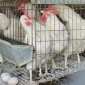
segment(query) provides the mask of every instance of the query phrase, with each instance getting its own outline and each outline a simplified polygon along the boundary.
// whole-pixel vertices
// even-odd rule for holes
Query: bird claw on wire
[[[55,79],[55,76],[53,74],[49,73],[45,73],[44,72],[43,77],[54,77]]]

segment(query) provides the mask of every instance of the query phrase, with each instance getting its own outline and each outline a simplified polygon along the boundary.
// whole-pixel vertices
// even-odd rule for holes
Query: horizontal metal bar
[[[0,6],[5,6],[6,7],[13,6],[17,6],[17,3],[10,2],[12,3],[6,2],[1,2],[0,0]]]
[[[85,4],[85,0],[80,1],[82,0],[31,0],[31,1],[34,5],[35,3],[42,4]]]

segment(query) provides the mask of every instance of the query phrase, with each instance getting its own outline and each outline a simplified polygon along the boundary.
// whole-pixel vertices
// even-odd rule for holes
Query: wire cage
[[[75,2],[70,1],[70,2],[61,1],[57,2],[57,0],[53,1],[47,0],[48,1],[43,0],[43,2],[39,0],[13,0],[15,1],[7,0],[4,0],[0,1],[0,27],[0,36],[4,36],[5,37],[4,41],[8,43],[7,39],[11,39],[10,43],[15,42],[14,44],[19,43],[19,48],[18,50],[16,45],[11,45],[17,49],[13,49],[16,53],[16,57],[13,53],[10,59],[9,55],[5,56],[3,64],[0,64],[0,73],[5,72],[7,71],[13,75],[17,76],[19,79],[19,85],[27,85],[31,84],[35,85],[49,81],[56,80],[69,74],[85,69],[85,59],[84,52],[85,48],[84,44],[85,40],[85,14],[85,5],[80,3],[84,3],[83,0],[76,3],[76,0],[74,0]],[[4,53],[8,52],[10,54],[13,50],[9,50],[11,51],[9,52],[5,45],[3,47],[1,41],[2,40],[4,39],[0,38],[0,52],[3,58],[3,55],[7,55]],[[24,55],[25,52],[23,51],[18,52],[20,49],[25,50],[21,47],[24,45],[31,48],[25,49],[27,55]],[[21,58],[21,63],[25,60],[27,62],[23,65],[18,66],[14,63],[19,63],[19,58],[20,58]],[[17,54],[21,54],[20,55],[17,59]],[[28,55],[28,57],[30,57],[31,54],[31,58],[29,58],[25,57]],[[33,48],[33,52],[31,47],[30,46],[34,47]],[[15,62],[10,62],[14,60],[15,58]],[[25,59],[31,59],[31,60],[27,60]],[[4,51],[1,49],[5,49]],[[23,55],[25,56],[24,58]]]

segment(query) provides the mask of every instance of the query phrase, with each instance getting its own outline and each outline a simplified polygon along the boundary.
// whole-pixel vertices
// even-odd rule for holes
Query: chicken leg
[[[43,74],[41,69],[41,65],[39,68],[39,76],[40,78],[48,76],[53,76],[49,73],[48,72],[47,67],[47,63],[45,63],[45,73]]]
[[[77,54],[78,60],[78,64],[82,63],[81,62],[79,53]]]
[[[69,45],[64,51],[63,54],[65,58],[65,69],[69,68],[67,66],[68,61],[67,60],[68,56],[72,54],[76,54],[77,53],[78,64],[79,63],[81,62],[79,54],[80,53],[76,50],[81,49],[77,46],[80,46],[81,42],[80,44],[80,41],[78,41],[74,42],[76,41],[71,41],[70,40]],[[77,42],[78,44],[75,43]],[[77,49],[75,48],[78,47]]]
[[[28,70],[30,71],[30,85],[39,85],[39,84],[33,81],[32,78],[32,69]]]
[[[29,70],[30,74],[30,85],[32,85],[32,70]]]
[[[45,71],[44,75],[41,71],[41,65],[43,64],[40,64],[39,71],[40,75],[39,73],[40,77],[43,77],[50,76],[54,77],[54,75],[52,75],[52,74],[48,72],[47,64],[48,60],[49,60],[53,57],[48,54],[44,56],[46,57],[42,59],[42,63],[44,63],[45,67]]]
[[[42,78],[43,76],[42,69],[41,68],[41,64],[39,67],[39,77]]]
[[[55,76],[48,72],[47,65],[47,63],[45,63],[45,70],[44,77],[48,76],[55,77]]]
[[[3,63],[4,61],[3,57],[2,56],[0,52],[0,62]]]
[[[55,70],[63,70],[65,68],[61,67],[57,67],[55,63],[53,57],[52,60],[52,69]]]
[[[29,70],[30,74],[30,85],[38,85],[38,83],[34,82],[32,78],[32,69]]]

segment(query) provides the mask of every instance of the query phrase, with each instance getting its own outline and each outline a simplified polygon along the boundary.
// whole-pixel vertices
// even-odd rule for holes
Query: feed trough
[[[0,52],[3,57],[3,58],[12,63],[18,66],[21,66],[27,63],[32,60],[33,47],[19,42],[13,40],[3,37],[1,37],[0,42]],[[11,41],[12,41],[12,42],[11,43]]]

